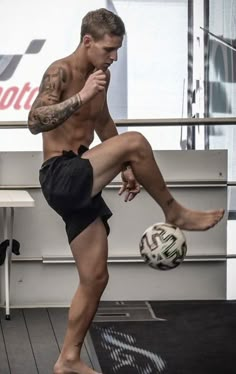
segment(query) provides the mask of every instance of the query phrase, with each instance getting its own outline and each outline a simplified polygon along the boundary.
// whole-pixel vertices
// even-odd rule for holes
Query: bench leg
[[[5,268],[5,299],[6,309],[5,316],[6,320],[10,320],[10,285],[11,265],[12,249],[13,239],[13,235],[14,213],[14,209],[10,207],[10,222],[8,222],[7,208],[4,208],[3,214],[4,226],[4,237],[5,239],[9,239],[9,245],[6,252],[6,257],[4,266]]]

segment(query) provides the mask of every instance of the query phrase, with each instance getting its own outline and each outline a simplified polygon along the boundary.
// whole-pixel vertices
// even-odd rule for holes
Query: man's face
[[[89,58],[91,63],[93,64],[95,68],[100,69],[104,71],[108,69],[111,64],[118,59],[118,50],[122,45],[123,38],[121,37],[105,34],[105,36],[101,39],[97,41],[95,41],[92,37],[91,40],[90,45],[88,51]]]

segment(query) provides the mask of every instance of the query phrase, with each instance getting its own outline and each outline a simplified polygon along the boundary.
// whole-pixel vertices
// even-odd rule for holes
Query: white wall
[[[143,263],[134,262],[140,260],[139,249],[139,241],[144,230],[153,223],[163,221],[163,213],[143,189],[140,194],[133,202],[126,204],[118,194],[117,182],[121,183],[119,175],[103,194],[104,198],[114,213],[109,222],[112,231],[109,237],[109,256],[111,261],[123,259],[123,263],[109,263],[110,281],[103,298],[108,300],[123,299],[166,299],[224,299],[226,295],[226,217],[213,229],[202,233],[194,232],[186,232],[189,260],[178,268],[170,272],[155,271]],[[11,305],[60,305],[68,303],[77,284],[78,278],[74,264],[60,262],[60,258],[72,258],[62,219],[48,206],[39,188],[38,171],[42,158],[42,152],[0,152],[0,186],[27,188],[35,201],[35,208],[16,208],[15,213],[14,238],[21,242],[21,257],[13,256],[14,261],[12,269],[11,288]],[[227,206],[227,190],[225,186],[227,174],[227,152],[211,151],[161,151],[154,153],[173,194],[179,202],[193,209],[213,209]],[[0,238],[3,238],[3,229],[2,212],[0,209]],[[1,281],[0,304],[4,301],[3,285]],[[216,261],[212,256],[219,256],[222,258]],[[1,280],[4,279],[1,266]]]

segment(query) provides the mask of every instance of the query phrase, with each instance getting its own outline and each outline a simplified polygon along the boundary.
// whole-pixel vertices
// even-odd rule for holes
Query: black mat
[[[90,332],[103,374],[152,374],[156,373],[171,374],[236,374],[236,302],[204,302],[150,302],[157,317],[167,321],[129,322],[99,322],[93,323]]]

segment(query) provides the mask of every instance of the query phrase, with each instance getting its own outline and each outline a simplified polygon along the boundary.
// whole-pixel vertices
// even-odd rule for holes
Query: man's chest
[[[78,116],[82,119],[92,119],[90,120],[96,119],[99,115],[103,111],[105,102],[105,92],[100,92],[93,98],[88,102],[83,104],[82,105],[73,115],[77,117]],[[65,100],[71,97],[76,94],[80,91],[80,90],[77,85],[76,89],[72,88],[66,92],[64,94],[63,100]]]

